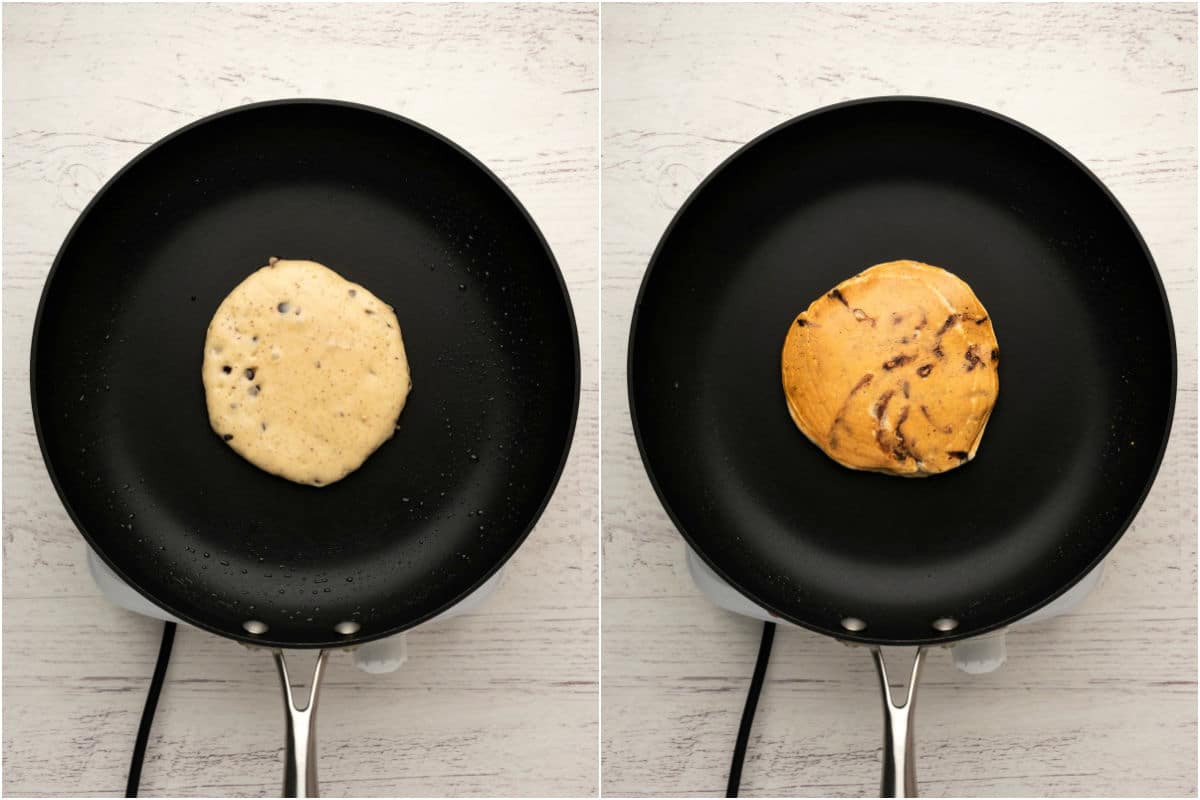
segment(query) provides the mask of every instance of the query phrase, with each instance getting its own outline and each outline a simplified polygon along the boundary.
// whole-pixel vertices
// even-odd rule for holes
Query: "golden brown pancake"
[[[392,308],[366,289],[316,262],[272,259],[268,265],[253,273],[234,289],[219,306],[209,326],[205,346],[202,374],[211,426],[234,451],[263,470],[300,483],[321,487],[337,481],[356,469],[392,435],[412,384],[400,327]]]
[[[973,459],[998,395],[999,350],[993,326],[983,305],[965,282],[945,269],[905,259],[876,265],[849,279],[813,302],[790,326],[782,351],[782,379],[790,415],[801,431],[833,460],[849,468],[915,477],[944,472]]]

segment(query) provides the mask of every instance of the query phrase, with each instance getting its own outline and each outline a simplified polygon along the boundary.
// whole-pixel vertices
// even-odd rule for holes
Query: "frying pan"
[[[124,581],[167,612],[203,630],[276,651],[289,715],[288,793],[303,796],[317,791],[311,720],[291,700],[280,648],[344,648],[399,633],[454,605],[497,571],[525,539],[546,505],[564,465],[574,427],[579,391],[579,345],[566,288],[549,247],[515,196],[473,156],[427,127],[377,109],[325,99],[260,103],[218,113],[173,133],[135,158],[100,191],[69,233],[47,278],[34,328],[31,373],[34,419],[46,466],[65,507],[89,544]],[[224,295],[271,256],[320,260],[393,305],[403,330],[414,384],[394,437],[344,480],[321,489],[295,484],[259,470],[231,451],[209,427],[200,372],[207,324]],[[324,653],[310,692],[315,701]]]
[[[1054,600],[1097,565],[1129,525],[1149,490],[1163,454],[1172,418],[1176,378],[1174,334],[1162,282],[1139,232],[1109,191],[1076,159],[1033,130],[985,109],[925,97],[870,98],[831,106],[788,121],[743,147],[702,182],[673,219],[649,263],[634,313],[628,361],[629,397],[636,439],[654,488],[675,525],[698,555],[735,589],[784,620],[842,640],[871,646],[880,675],[886,716],[883,791],[887,797],[915,794],[910,715],[923,649],[998,629]],[[999,399],[975,460],[942,475],[910,480],[843,469],[806,440],[787,414],[779,367],[783,340],[795,314],[828,289],[874,263],[909,258],[946,267],[971,284],[993,318],[1002,355]],[[907,702],[893,702],[884,670],[881,645],[917,646]]]

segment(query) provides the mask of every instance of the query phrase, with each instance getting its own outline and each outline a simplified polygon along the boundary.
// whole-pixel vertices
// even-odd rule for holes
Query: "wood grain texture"
[[[581,334],[583,389],[576,440],[558,491],[532,536],[510,563],[498,592],[475,613],[410,633],[410,662],[393,675],[369,676],[356,671],[343,653],[333,657],[322,693],[319,727],[322,790],[329,796],[594,795],[598,787],[597,504],[597,105],[598,11],[595,5],[14,5],[4,9],[4,432],[4,793],[11,795],[115,795],[123,791],[129,753],[158,643],[159,624],[112,607],[100,597],[86,571],[84,546],[54,494],[39,455],[29,410],[28,359],[33,317],[44,277],[68,228],[102,183],[148,144],[190,121],[237,104],[282,97],[333,97],[387,108],[432,126],[474,153],[509,185],[539,223],[565,272]],[[281,778],[283,713],[270,657],[188,628],[181,631],[150,743],[142,784],[144,795],[255,796],[278,794]],[[298,653],[293,671],[307,673],[312,657]]]
[[[638,457],[628,417],[624,359],[632,307],[648,258],[671,217],[702,178],[743,143],[791,116],[834,102],[869,95],[928,94],[989,106],[1039,129],[1083,160],[1117,195],[1149,243],[1169,292],[1179,347],[1179,396],[1171,444],[1149,500],[1109,560],[1102,584],[1073,615],[1011,632],[1008,664],[989,676],[958,674],[945,652],[929,657],[917,713],[919,777],[926,796],[1194,796],[1196,792],[1196,11],[1194,5],[804,5],[602,5],[603,656],[603,793],[610,795],[721,795],[759,636],[759,624],[718,610],[697,593],[686,571],[682,541],[657,502]],[[744,795],[868,796],[878,788],[880,710],[869,654],[800,630],[780,630],[753,732],[743,779]]]

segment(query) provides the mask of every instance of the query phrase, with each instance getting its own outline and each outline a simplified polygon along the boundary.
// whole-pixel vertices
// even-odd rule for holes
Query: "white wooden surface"
[[[684,567],[682,542],[661,510],[640,464],[627,416],[624,359],[631,309],[648,257],[672,214],[705,174],[747,140],[793,115],[836,101],[880,94],[930,94],[986,105],[1034,126],[1079,156],[1115,191],[1149,242],[1169,291],[1180,348],[1179,404],[1167,458],[1145,507],[1110,559],[1103,583],[1076,615],[1011,633],[1008,664],[992,675],[972,677],[956,672],[944,651],[931,654],[917,713],[919,775],[926,795],[1193,795],[1196,785],[1196,6],[1006,5],[606,5],[602,7],[603,357],[603,791],[610,795],[720,795],[757,646],[760,624],[716,610],[696,593]],[[745,795],[867,795],[878,790],[880,715],[876,682],[868,654],[802,631],[780,630],[754,729],[742,784]]]
[[[32,319],[44,276],[69,226],[103,181],[148,144],[187,122],[230,106],[271,98],[325,95],[396,110],[439,130],[470,150],[507,182],[537,220],[566,273],[582,337],[583,391],[577,438],[559,489],[538,528],[511,562],[498,593],[475,614],[410,633],[410,663],[386,677],[358,673],[344,654],[333,659],[323,690],[319,723],[323,788],[327,795],[587,795],[598,786],[597,545],[597,8],[593,5],[510,6],[140,5],[14,5],[4,8],[4,607],[4,793],[10,795],[113,795],[122,793],[130,749],[157,647],[160,625],[115,609],[100,598],[85,570],[84,546],[55,497],[38,454],[29,411],[27,368]],[[281,776],[282,716],[274,667],[267,656],[193,630],[181,630],[142,776],[144,795],[277,795]]]

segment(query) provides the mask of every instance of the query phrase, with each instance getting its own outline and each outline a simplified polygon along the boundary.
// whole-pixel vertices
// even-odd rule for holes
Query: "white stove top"
[[[90,547],[88,553],[89,570],[102,593],[117,606],[141,615],[160,620],[186,624],[149,601],[119,578]],[[406,632],[394,636],[347,648],[352,654],[355,666],[365,672],[375,674],[392,672],[399,668],[407,658]],[[457,604],[424,623],[426,625],[448,619],[474,609],[486,600],[494,591],[504,573],[502,568],[477,589]]]
[[[691,548],[687,548],[686,558],[689,571],[697,587],[716,605],[734,613],[757,619],[790,625],[756,604],[734,589],[714,572]],[[1004,663],[1006,655],[1005,640],[1007,628],[947,645],[952,653],[955,665],[961,671],[972,674],[981,674],[994,671]],[[1104,562],[1097,567],[1064,594],[1046,606],[1017,621],[1012,625],[1022,625],[1044,620],[1068,613],[1084,599],[1096,585],[1102,575]]]

